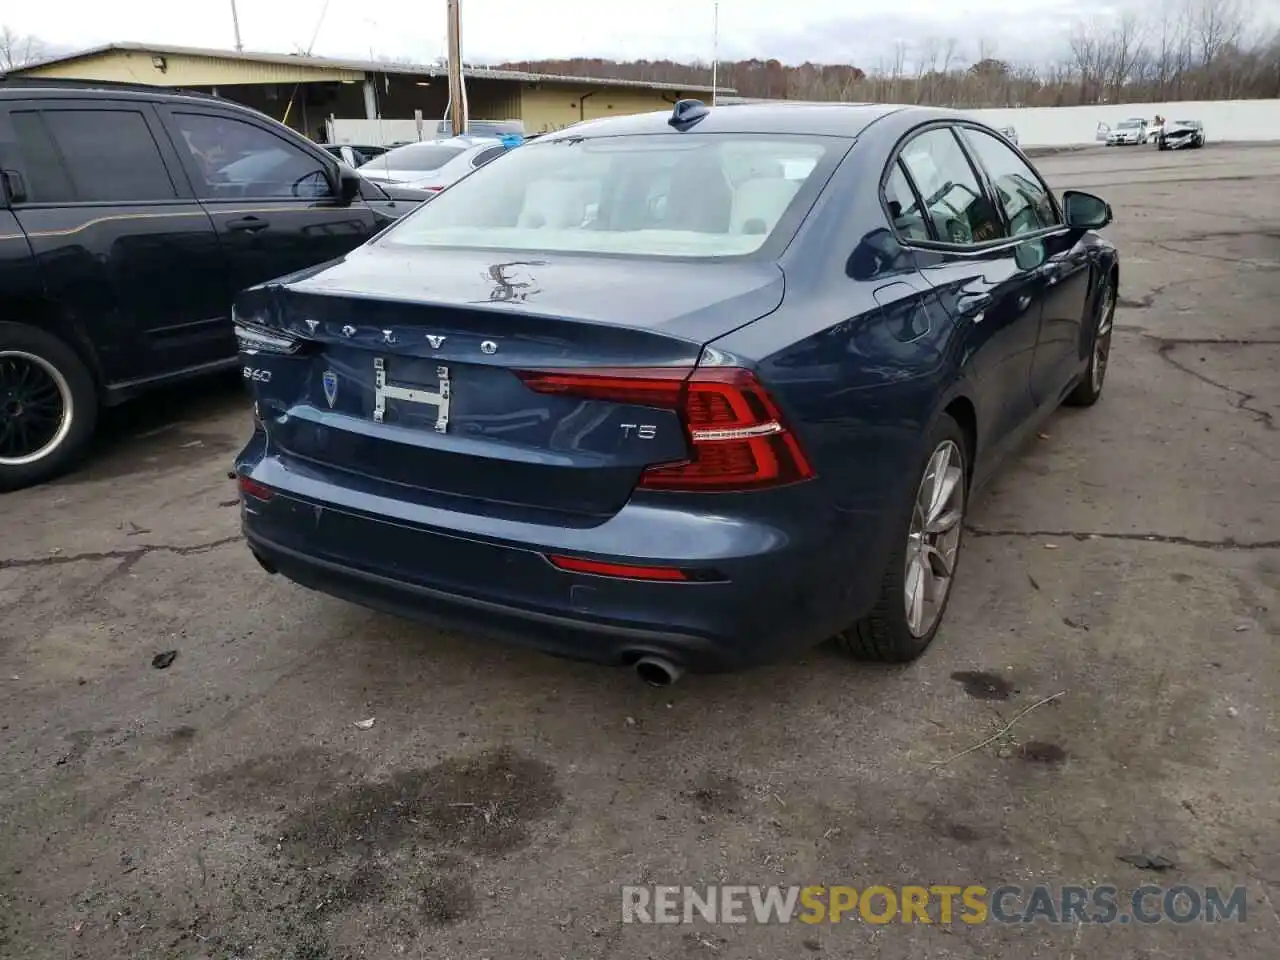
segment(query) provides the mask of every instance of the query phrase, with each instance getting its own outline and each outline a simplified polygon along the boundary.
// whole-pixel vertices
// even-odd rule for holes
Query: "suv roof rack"
[[[30,77],[11,75],[0,75],[0,90],[9,89],[32,89],[103,90],[145,93],[155,95],[176,95],[207,98],[221,100],[222,98],[208,92],[178,87],[117,81]]]

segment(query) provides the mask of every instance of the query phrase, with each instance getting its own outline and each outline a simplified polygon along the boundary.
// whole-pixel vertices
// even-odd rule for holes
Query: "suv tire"
[[[91,372],[72,348],[52,334],[24,324],[0,322],[0,490],[13,490],[37,484],[57,476],[74,464],[83,454],[95,430],[99,409],[98,393]]]

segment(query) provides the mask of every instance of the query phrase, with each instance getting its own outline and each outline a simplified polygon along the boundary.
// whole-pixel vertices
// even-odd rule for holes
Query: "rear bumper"
[[[786,658],[818,643],[850,623],[873,605],[883,569],[871,544],[849,533],[860,529],[868,537],[871,529],[860,516],[842,524],[825,515],[799,518],[778,536],[740,536],[737,552],[724,541],[691,529],[688,552],[671,563],[719,571],[724,578],[715,582],[654,582],[567,572],[551,565],[544,554],[562,552],[623,562],[655,563],[653,556],[620,555],[618,543],[638,542],[635,522],[570,532],[580,547],[490,538],[388,516],[371,503],[362,511],[338,502],[339,487],[326,496],[312,483],[305,493],[282,488],[283,473],[269,468],[251,473],[277,491],[270,501],[247,500],[241,517],[247,545],[264,567],[306,587],[371,608],[429,624],[510,641],[561,656],[612,665],[627,665],[645,655],[658,655],[699,673],[734,670]],[[657,526],[652,515],[639,518],[639,528]]]
[[[438,627],[468,631],[543,650],[554,655],[612,665],[626,665],[646,655],[661,656],[690,669],[708,671],[732,669],[750,665],[765,652],[759,649],[743,650],[708,637],[565,616],[457,594],[312,557],[254,535],[246,528],[246,539],[251,551],[270,573],[278,573],[301,586],[386,613]]]

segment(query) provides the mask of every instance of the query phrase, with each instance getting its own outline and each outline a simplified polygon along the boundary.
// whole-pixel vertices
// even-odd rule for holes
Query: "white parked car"
[[[489,138],[462,136],[441,140],[425,141],[396,147],[362,165],[360,171],[362,175],[375,182],[407,186],[432,193],[438,192],[475,169],[505,153],[509,149],[502,141]]]
[[[1000,127],[999,132],[1015,145],[1019,144],[1018,134],[1016,128],[1012,126]]]
[[[1126,145],[1140,145],[1146,142],[1148,134],[1148,125],[1146,119],[1132,118],[1120,122],[1116,128],[1110,130],[1105,141],[1107,146]]]

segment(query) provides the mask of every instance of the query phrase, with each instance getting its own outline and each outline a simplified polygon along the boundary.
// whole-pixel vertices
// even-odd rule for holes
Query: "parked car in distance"
[[[467,120],[467,136],[497,139],[509,134],[524,135],[524,123],[518,119],[506,120]],[[436,129],[437,139],[448,139],[453,137],[453,129],[452,122],[446,119],[438,122]]]
[[[1139,118],[1132,118],[1120,122],[1115,128],[1109,131],[1106,141],[1107,146],[1126,145],[1140,145],[1146,141],[1147,135],[1147,120]]]
[[[390,148],[383,146],[340,144],[320,144],[321,148],[349,166],[354,168],[358,168],[372,159],[385,153]]]
[[[999,131],[1003,136],[1011,142],[1016,145],[1019,143],[1017,130],[1012,126],[1000,127]]]
[[[254,110],[211,96],[143,86],[15,79],[0,82],[0,490],[46,481],[66,469],[83,453],[94,433],[99,410],[162,384],[236,366],[238,352],[230,316],[236,291],[344,255],[418,202],[390,196],[296,132]]]
[[[466,136],[441,140],[419,142],[396,147],[360,168],[361,174],[380,183],[407,186],[433,194],[476,169],[507,152],[510,148],[499,140]]]
[[[1204,147],[1205,137],[1203,123],[1198,120],[1177,120],[1166,123],[1157,142],[1160,150],[1192,149]]]
[[[1118,251],[1095,231],[1111,222],[1111,207],[1094,195],[1068,189],[1060,202],[1027,158],[991,129],[954,111],[923,107],[769,103],[713,107],[685,99],[669,112],[589,121],[544,137],[469,175],[344,259],[241,293],[234,311],[257,418],[236,466],[246,544],[264,568],[309,587],[387,611],[524,641],[547,651],[632,667],[648,682],[664,685],[685,669],[731,669],[792,654],[829,637],[855,655],[900,662],[919,656],[934,638],[952,590],[971,493],[1063,401],[1087,407],[1100,399],[1108,366],[1118,279]]]

